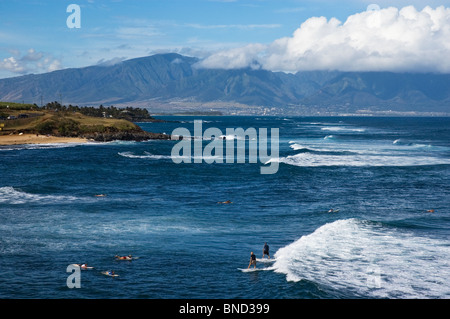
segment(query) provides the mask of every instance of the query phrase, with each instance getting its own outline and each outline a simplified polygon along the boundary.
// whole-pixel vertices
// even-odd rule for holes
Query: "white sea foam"
[[[290,147],[291,148],[294,150],[308,149],[306,148],[308,147],[299,144],[297,143],[293,144],[291,144]]]
[[[68,148],[87,145],[93,144],[95,143],[48,143],[44,144],[29,144],[15,145],[11,145],[7,147],[0,147],[0,151],[8,151],[29,150],[50,149]]]
[[[275,159],[271,159],[268,163],[275,161],[289,165],[303,167],[338,166],[353,166],[360,167],[383,166],[390,167],[395,166],[399,167],[433,165],[450,164],[450,158],[444,155],[450,148],[443,146],[436,146],[421,142],[410,142],[399,139],[393,142],[384,140],[374,141],[360,141],[344,140],[338,141],[331,139],[331,135],[324,139],[305,139],[291,140],[288,142],[290,148],[298,153]]]
[[[183,123],[195,123],[195,121],[200,121],[202,123],[207,123],[220,122],[218,121],[212,121],[195,119],[193,120],[183,120],[178,122]]]
[[[179,158],[182,159],[190,159],[194,160],[200,158],[204,160],[213,160],[220,159],[223,157],[217,156],[200,156],[202,157],[194,156],[190,157],[186,156],[173,156],[173,157],[169,155],[157,155],[146,152],[145,151],[143,155],[137,155],[131,152],[120,152],[117,154],[123,157],[134,159],[141,159],[162,160],[170,160]]]
[[[405,140],[401,139],[396,139],[392,144],[400,150],[409,150],[407,149],[414,150],[422,150],[427,151],[425,150],[436,151],[449,151],[450,149],[449,147],[445,146],[438,146],[430,144],[420,143]]]
[[[268,162],[275,161],[290,165],[302,167],[336,166],[354,166],[358,167],[383,166],[397,166],[401,167],[406,166],[414,166],[433,165],[450,164],[450,159],[430,156],[410,156],[380,155],[363,154],[347,155],[329,155],[305,153],[298,154],[271,160]]]
[[[171,159],[171,156],[165,155],[156,155],[146,152],[145,151],[143,155],[137,155],[131,152],[120,152],[117,154],[123,157],[135,159],[153,159],[157,160],[164,159]]]
[[[81,198],[73,196],[51,195],[36,194],[28,193],[16,188],[10,187],[0,187],[0,204],[15,204],[38,203],[42,203],[46,204],[57,203],[73,202],[82,200]]]
[[[341,132],[365,132],[366,130],[367,129],[360,128],[356,128],[337,126],[331,126],[327,127],[324,127],[320,129],[324,131]]]
[[[353,219],[347,219],[327,224],[319,228],[310,235],[304,236],[291,244],[279,249],[275,254],[276,261],[273,266],[275,272],[285,274],[288,281],[308,280],[330,288],[352,290],[357,294],[366,297],[397,298],[450,298],[450,269],[449,265],[450,257],[450,247],[446,241],[437,239],[417,236],[375,223]]]
[[[446,152],[450,151],[450,147],[442,146],[438,146],[422,142],[414,142],[406,141],[402,139],[398,139],[392,142],[388,141],[353,141],[343,140],[339,141],[335,140],[333,135],[328,135],[323,140],[311,139],[293,140],[289,141],[290,147],[295,150],[304,149],[308,149],[316,151],[333,152],[349,152],[363,154],[394,155],[415,155],[413,152],[424,154],[431,154],[431,152]]]
[[[246,140],[246,137],[244,136],[242,136],[230,134],[228,135],[222,135],[218,138],[220,139],[225,140]],[[255,140],[253,137],[251,140]]]

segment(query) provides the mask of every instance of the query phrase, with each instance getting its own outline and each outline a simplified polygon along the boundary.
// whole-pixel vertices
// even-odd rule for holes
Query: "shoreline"
[[[66,144],[71,143],[87,143],[89,140],[85,138],[73,137],[60,137],[43,135],[31,134],[23,134],[21,135],[16,134],[12,135],[0,135],[0,146],[13,145],[39,144],[45,144],[62,143]]]

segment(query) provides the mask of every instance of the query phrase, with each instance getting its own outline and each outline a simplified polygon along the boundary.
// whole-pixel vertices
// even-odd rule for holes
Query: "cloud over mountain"
[[[428,6],[420,11],[411,5],[400,9],[393,7],[377,10],[369,10],[349,16],[344,23],[335,18],[315,17],[309,18],[289,37],[280,38],[268,45],[255,43],[243,47],[217,52],[198,63],[198,67],[211,68],[234,69],[248,67],[279,71],[293,72],[311,70],[368,71],[419,72],[431,72],[450,73],[450,60],[445,57],[450,56],[450,9],[442,6],[434,9]]]
[[[45,101],[55,101],[63,99],[64,103],[76,105],[97,105],[148,106],[154,111],[170,112],[177,110],[220,107],[228,113],[240,106],[244,112],[248,112],[248,106],[274,108],[282,112],[298,115],[317,115],[317,111],[347,113],[355,112],[360,109],[377,111],[386,111],[449,112],[450,98],[450,74],[371,72],[306,71],[293,74],[257,69],[258,65],[245,57],[241,60],[246,63],[253,63],[253,68],[230,69],[209,69],[194,67],[200,60],[196,58],[172,53],[155,55],[114,63],[118,61],[103,61],[97,65],[83,68],[70,68],[42,74],[27,75],[4,79],[0,79],[0,100],[15,102],[40,103],[41,99]]]
[[[17,74],[23,74],[35,72],[38,73],[55,71],[61,68],[61,61],[55,58],[50,54],[42,52],[38,52],[32,48],[27,51],[27,53],[21,56],[19,51],[15,50],[10,50],[12,54],[11,56],[0,61],[0,70],[5,70]]]

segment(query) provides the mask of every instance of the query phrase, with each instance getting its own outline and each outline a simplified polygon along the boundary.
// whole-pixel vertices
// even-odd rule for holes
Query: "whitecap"
[[[27,144],[15,145],[11,145],[8,147],[0,147],[0,151],[11,151],[30,150],[53,149],[66,148],[70,148],[74,147],[88,145],[92,143],[47,143],[45,144]]]
[[[212,160],[212,161],[216,161],[222,159],[223,159],[223,157],[214,155],[210,156],[201,155],[201,156],[183,156],[161,155],[157,155],[146,152],[145,151],[143,155],[137,155],[131,152],[120,152],[117,154],[123,157],[134,159],[141,159],[162,160],[187,159],[190,159],[194,161],[199,159],[207,161]]]
[[[120,152],[117,154],[123,157],[134,159],[153,159],[157,160],[164,159],[171,159],[171,156],[163,155],[156,155],[146,152],[145,151],[143,155],[137,155],[131,152]]]
[[[299,150],[306,149],[308,148],[304,146],[296,143],[295,144],[291,144],[290,147],[291,148],[294,150]]]
[[[329,127],[324,127],[320,129],[324,131],[341,132],[365,132],[366,130],[367,129],[359,128],[353,128],[336,126],[333,126]]]
[[[436,146],[429,144],[420,143],[412,142],[401,139],[396,139],[392,144],[398,147],[398,149],[403,150],[412,149],[427,150],[448,151],[449,149],[448,147],[442,146]]]
[[[15,204],[40,203],[44,204],[73,202],[82,200],[84,199],[74,196],[52,195],[34,194],[22,191],[22,190],[7,186],[8,187],[0,187],[0,204]]]
[[[285,164],[302,167],[338,166],[359,167],[385,166],[386,167],[390,166],[397,167],[415,166],[436,165],[450,164],[450,159],[430,156],[405,156],[383,155],[370,155],[366,154],[346,155],[327,155],[321,154],[302,153],[285,157],[280,157],[278,161]]]
[[[390,298],[450,298],[450,293],[448,260],[450,260],[450,247],[447,242],[438,239],[416,236],[411,233],[403,232],[375,223],[353,219],[346,219],[326,224],[317,229],[311,234],[302,237],[296,241],[278,250],[275,254],[276,261],[273,266],[275,272],[284,274],[287,281],[295,281],[307,280],[335,289],[350,290],[361,296],[367,297]]]
[[[218,138],[220,139],[225,140],[245,140],[245,136],[231,135],[222,135]]]

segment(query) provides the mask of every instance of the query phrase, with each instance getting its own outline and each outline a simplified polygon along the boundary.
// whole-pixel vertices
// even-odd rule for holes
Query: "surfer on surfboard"
[[[253,252],[251,252],[250,261],[248,268],[248,269],[252,266],[250,265],[254,265],[254,268],[256,268],[256,254],[255,256]]]
[[[263,248],[263,254],[262,258],[264,258],[265,255],[267,255],[269,260],[270,258],[269,250],[269,246],[266,241]]]

